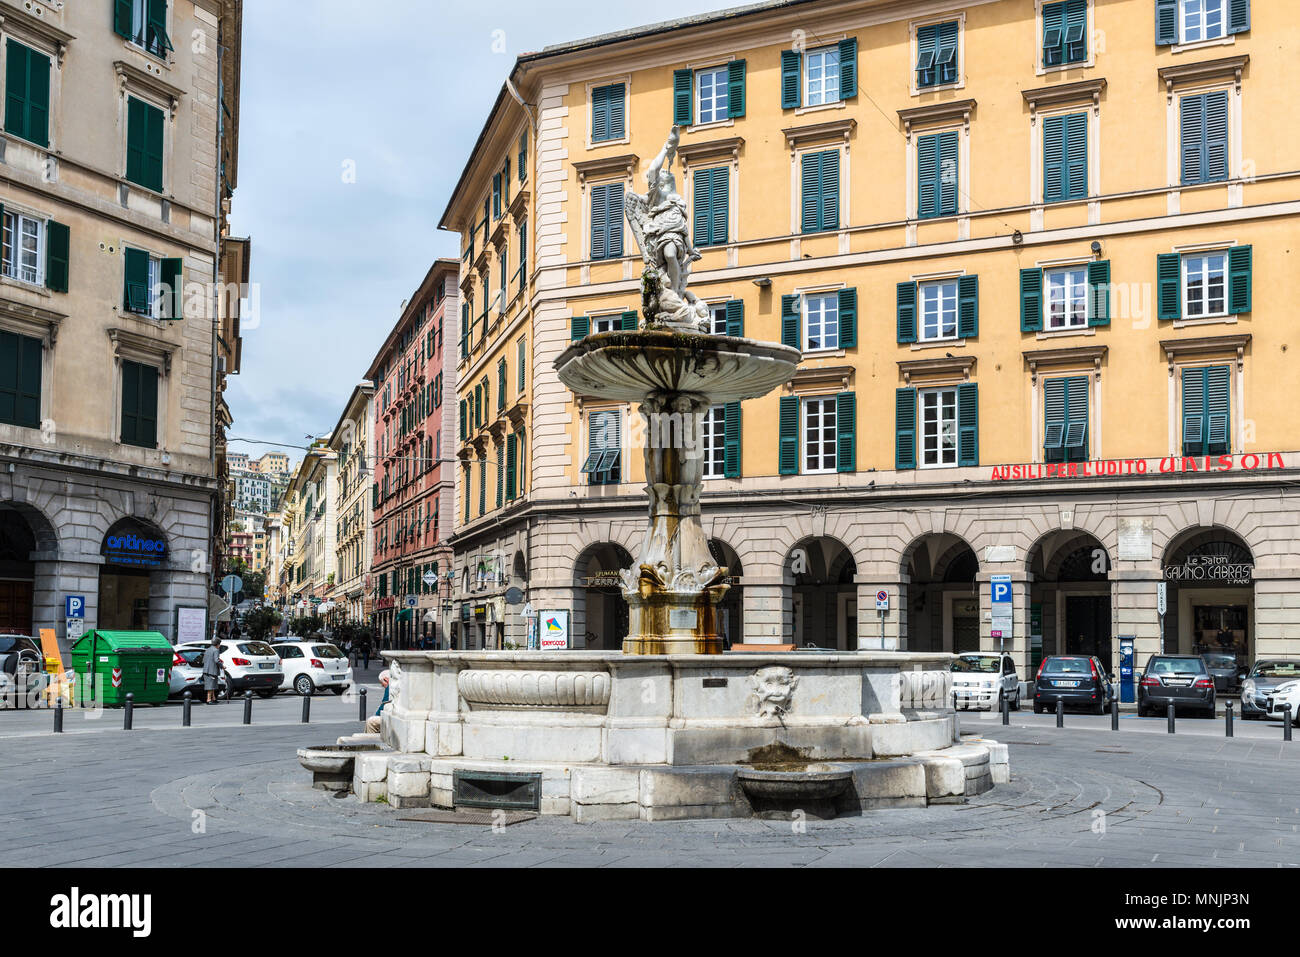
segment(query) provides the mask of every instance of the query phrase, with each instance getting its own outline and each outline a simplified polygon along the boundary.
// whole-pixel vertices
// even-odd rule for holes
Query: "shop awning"
[[[408,608],[403,608],[398,611],[396,616],[395,621],[400,622],[413,620],[412,609]]]

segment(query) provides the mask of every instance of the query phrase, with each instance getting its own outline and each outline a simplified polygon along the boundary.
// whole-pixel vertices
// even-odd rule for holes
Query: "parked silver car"
[[[1268,714],[1266,700],[1268,695],[1282,685],[1300,679],[1300,660],[1274,658],[1257,660],[1242,683],[1241,694],[1241,714],[1244,719],[1259,719]]]

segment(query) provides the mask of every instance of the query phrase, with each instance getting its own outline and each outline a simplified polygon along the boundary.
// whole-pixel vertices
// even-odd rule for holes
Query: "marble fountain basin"
[[[380,750],[383,744],[377,739],[360,740],[341,738],[337,743],[297,749],[297,755],[300,765],[313,774],[313,788],[336,790],[351,788],[356,754]]]
[[[561,380],[575,392],[619,401],[640,402],[652,393],[689,393],[706,395],[712,403],[725,403],[760,397],[785,384],[794,375],[801,357],[800,351],[789,346],[733,337],[650,329],[637,331],[597,333],[574,343],[558,357],[555,364]]]

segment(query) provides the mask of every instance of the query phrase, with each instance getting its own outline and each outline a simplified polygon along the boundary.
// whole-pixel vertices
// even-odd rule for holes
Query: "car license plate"
[[[263,670],[272,670],[274,667],[274,663],[263,662],[259,664],[259,668]]]
[[[1054,682],[1056,687],[1066,687],[1073,688],[1079,686],[1079,681],[1058,681]]]
[[[1179,687],[1185,687],[1190,685],[1190,679],[1166,679],[1166,683],[1168,686]]]

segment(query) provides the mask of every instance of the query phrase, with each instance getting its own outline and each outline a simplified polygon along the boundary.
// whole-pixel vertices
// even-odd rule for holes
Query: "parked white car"
[[[253,690],[265,698],[273,697],[281,687],[284,675],[280,659],[271,646],[265,642],[256,640],[222,641],[220,657],[223,669],[222,682],[232,695],[242,694],[246,690]],[[178,646],[177,653],[187,650],[205,650],[207,644],[197,642]],[[201,674],[202,662],[199,658],[199,669]],[[201,678],[197,690],[202,690]]]
[[[310,695],[319,689],[328,689],[340,696],[353,682],[353,672],[345,655],[333,644],[322,640],[276,642],[272,647],[281,660],[283,675],[281,689],[290,689],[301,695]]]
[[[1265,701],[1268,717],[1279,718],[1284,718],[1286,713],[1283,709],[1285,705],[1290,705],[1289,713],[1293,724],[1300,726],[1300,679],[1282,684],[1267,694]]]
[[[962,653],[954,659],[952,666],[953,689],[958,707],[975,708],[982,710],[1001,710],[1001,701],[1005,698],[1011,710],[1019,710],[1021,701],[1020,684],[1013,659],[1008,654],[995,652],[985,653]]]

